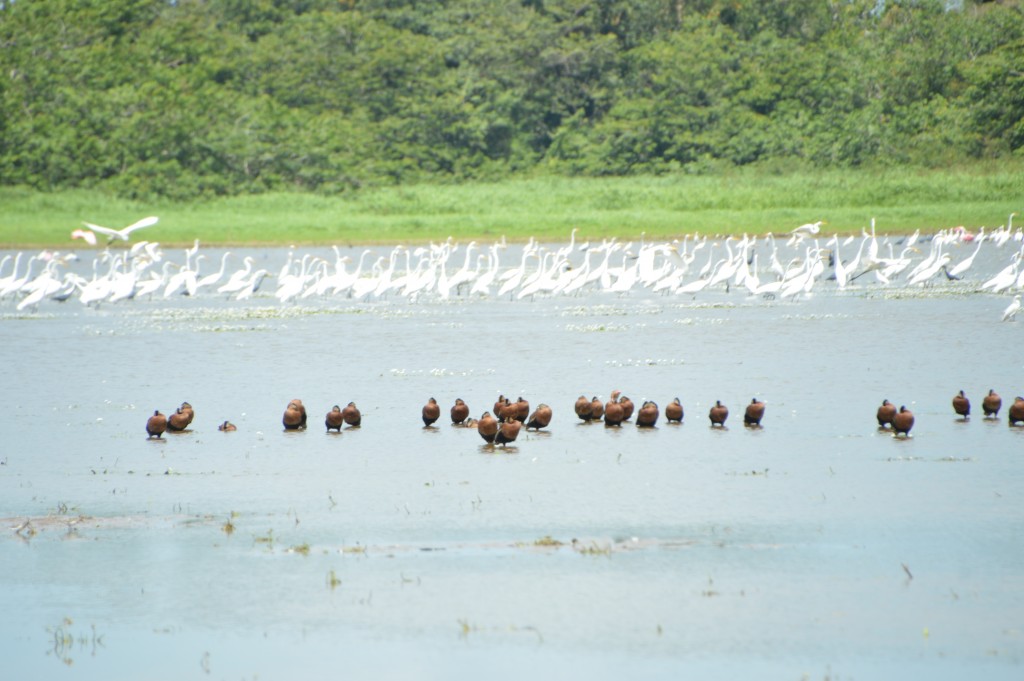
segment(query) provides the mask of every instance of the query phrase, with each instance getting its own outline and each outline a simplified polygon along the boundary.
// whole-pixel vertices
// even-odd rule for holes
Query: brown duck
[[[361,413],[355,403],[350,401],[342,410],[342,415],[345,422],[348,426],[355,428],[361,426]]]
[[[728,417],[728,410],[726,406],[722,405],[720,401],[716,400],[716,404],[712,406],[709,412],[709,417],[712,427],[718,426],[723,428]]]
[[[606,427],[616,427],[620,426],[624,419],[624,410],[622,404],[616,400],[617,392],[613,392],[612,397],[604,406],[604,423]]]
[[[892,423],[894,434],[897,436],[901,435],[908,436],[914,424],[914,414],[904,406],[901,406],[899,410],[893,418]]]
[[[958,394],[952,398],[952,405],[955,413],[962,416],[965,421],[969,418],[970,410],[970,401],[965,395],[964,391],[960,390]]]
[[[224,432],[233,432],[237,431],[237,427],[233,424],[226,420],[218,426],[218,430]]]
[[[679,398],[675,397],[666,407],[666,411],[665,415],[668,422],[681,422],[684,417],[684,410]]]
[[[639,427],[654,427],[660,415],[660,411],[658,405],[654,402],[649,400],[644,402],[636,414],[636,425]]]
[[[499,428],[499,424],[496,418],[493,417],[490,412],[484,412],[477,422],[477,428],[478,432],[483,439],[489,443],[493,443]]]
[[[519,433],[522,426],[521,422],[517,420],[507,420],[500,424],[498,431],[495,435],[494,443],[504,446],[508,443],[515,441]]]
[[[307,413],[300,399],[293,399],[288,404],[284,413],[282,420],[285,430],[300,430],[306,428]]]
[[[431,397],[422,409],[422,419],[425,427],[429,427],[440,418],[440,408],[434,397]]]
[[[515,403],[516,410],[516,419],[521,422],[525,422],[529,416],[530,410],[529,402],[520,396]]]
[[[621,396],[618,400],[619,404],[621,404],[623,409],[623,421],[628,421],[633,415],[635,410],[635,406],[632,400],[626,396]]]
[[[1009,425],[1016,425],[1020,423],[1024,423],[1024,397],[1016,396],[1014,403],[1009,406],[1008,413]]]
[[[493,405],[492,413],[497,420],[500,421],[504,419],[503,412],[509,401],[502,393]]]
[[[497,416],[499,422],[514,420],[518,420],[519,409],[516,403],[512,403],[510,400],[506,399]]]
[[[877,409],[876,417],[879,427],[884,428],[892,426],[893,419],[897,412],[896,406],[886,399],[884,399],[882,405]]]
[[[531,429],[538,430],[547,427],[550,423],[552,416],[552,410],[548,405],[541,403],[528,418],[525,425],[526,429]]]
[[[181,406],[168,418],[167,430],[178,432],[185,430],[192,421],[194,417],[194,412],[192,406],[187,402],[183,402]]]
[[[983,410],[985,418],[998,418],[998,413],[1002,405],[1001,397],[992,389],[990,390],[983,400]]]
[[[328,412],[325,418],[325,424],[327,431],[335,430],[336,432],[340,432],[342,427],[344,424],[344,418],[343,413],[339,405],[335,405],[330,412]]]
[[[162,434],[167,430],[168,420],[166,416],[157,410],[155,410],[152,416],[149,417],[146,424],[146,431],[149,439],[155,438],[162,439]]]
[[[594,396],[591,401],[591,418],[594,420],[602,420],[604,413],[604,405],[598,397]]]
[[[747,405],[744,416],[744,424],[753,427],[759,426],[764,415],[765,407],[765,403],[760,401],[756,398],[753,398],[750,404]]]
[[[593,419],[591,401],[581,394],[580,397],[576,400],[574,408],[577,415],[583,421],[588,422]]]
[[[451,408],[450,412],[452,423],[456,425],[461,425],[469,416],[470,411],[468,405],[461,398],[457,398],[454,405]]]

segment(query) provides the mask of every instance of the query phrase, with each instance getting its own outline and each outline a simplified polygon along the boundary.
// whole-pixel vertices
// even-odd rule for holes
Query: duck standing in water
[[[183,402],[181,406],[168,418],[167,430],[178,432],[184,431],[192,421],[194,417],[194,412],[192,406],[187,402]]]
[[[515,419],[521,422],[525,422],[529,416],[530,410],[530,406],[529,402],[520,396],[515,403],[516,411]]]
[[[892,426],[893,420],[897,412],[897,408],[889,400],[884,399],[882,404],[878,409],[876,413],[876,418],[880,428],[886,428]]]
[[[306,428],[307,416],[305,408],[300,399],[293,399],[288,404],[284,413],[282,420],[285,430],[303,430]]]
[[[218,430],[222,432],[233,432],[237,431],[237,427],[226,419],[223,423],[218,426]]]
[[[342,410],[342,415],[345,423],[349,426],[353,428],[359,427],[361,424],[361,413],[355,403],[350,401]]]
[[[528,418],[525,425],[526,429],[531,429],[538,430],[547,427],[550,423],[552,416],[552,410],[547,404],[541,403]]]
[[[764,415],[765,407],[765,403],[760,401],[756,398],[753,398],[750,404],[746,408],[744,416],[744,425],[752,427],[759,427]]]
[[[461,398],[457,398],[454,405],[451,408],[450,412],[452,423],[455,425],[461,425],[469,416],[469,407]]]
[[[606,427],[616,427],[620,426],[624,419],[624,413],[623,406],[617,400],[618,391],[613,391],[611,398],[604,406],[604,423]]]
[[[149,417],[146,424],[147,439],[162,439],[162,434],[166,431],[168,423],[167,417],[156,409],[151,417]]]
[[[591,418],[594,420],[602,420],[604,413],[604,405],[598,397],[594,396],[591,401]]]
[[[477,430],[481,437],[488,443],[494,443],[499,427],[497,419],[492,416],[490,412],[485,411],[477,422]]]
[[[506,399],[500,410],[496,415],[499,422],[503,422],[511,420],[518,420],[518,415],[519,409],[516,403],[511,402],[510,400]]]
[[[636,415],[636,425],[639,427],[654,427],[659,417],[660,413],[658,405],[652,401],[644,401]]]
[[[515,441],[523,424],[519,421],[514,419],[509,419],[500,424],[498,431],[495,435],[494,440],[495,444],[504,446],[509,443]]]
[[[709,417],[712,427],[724,427],[726,421],[728,417],[728,410],[726,406],[722,404],[717,399],[715,405],[710,408]]]
[[[330,412],[328,412],[325,418],[325,425],[328,432],[334,430],[340,433],[342,427],[344,423],[344,417],[341,409],[339,405],[335,405]]]
[[[591,401],[587,399],[584,395],[580,395],[575,402],[574,410],[578,417],[585,422],[589,422],[593,419]]]
[[[899,410],[893,418],[892,425],[895,437],[901,435],[908,437],[915,421],[913,413],[904,406],[901,406]]]
[[[666,407],[666,413],[665,411],[666,420],[670,423],[681,423],[684,417],[684,409],[679,398],[675,397]]]
[[[1008,414],[1009,424],[1013,426],[1024,423],[1024,397],[1016,396],[1014,403],[1008,408]]]
[[[970,410],[970,401],[965,395],[964,391],[960,390],[958,394],[952,399],[952,405],[956,414],[962,416],[965,421],[969,418]]]
[[[623,413],[623,421],[629,421],[633,416],[635,409],[635,405],[631,399],[626,396],[621,396],[617,401],[622,405]]]
[[[422,418],[425,428],[430,426],[440,418],[440,408],[434,397],[431,397],[422,409]]]
[[[1001,397],[992,389],[990,390],[983,400],[983,412],[985,418],[998,418],[998,413],[1002,405]]]
[[[493,405],[492,412],[493,415],[499,422],[504,420],[503,411],[509,403],[509,401],[502,393]]]

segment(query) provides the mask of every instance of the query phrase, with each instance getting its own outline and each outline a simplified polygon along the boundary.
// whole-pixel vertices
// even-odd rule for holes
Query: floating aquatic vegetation
[[[699,318],[684,318],[672,320],[674,324],[686,326],[720,325],[724,324],[729,321],[724,318],[711,318],[707,319]]]
[[[546,535],[541,538],[534,541],[534,546],[551,547],[558,547],[563,545],[563,542],[552,538],[550,535]]]
[[[394,377],[400,378],[425,376],[442,377],[463,377],[484,376],[493,375],[496,370],[490,369],[478,370],[474,369],[456,370],[451,370],[444,368],[435,368],[427,370],[420,369],[416,370],[407,370],[403,368],[393,368],[388,371]]]
[[[848,319],[852,317],[851,315],[842,313],[826,313],[822,314],[784,314],[781,318],[785,320],[816,321],[834,319]]]
[[[345,546],[341,547],[340,552],[344,554],[366,555],[367,551],[367,546],[357,544],[353,546]]]
[[[45,632],[51,636],[51,648],[47,650],[47,655],[52,655],[66,666],[72,666],[74,662],[72,655],[77,651],[88,652],[91,656],[95,656],[98,650],[104,647],[103,635],[97,633],[95,625],[90,625],[89,633],[81,632],[76,633],[72,628],[75,622],[69,617],[64,617],[59,625],[52,627],[46,627]]]
[[[611,556],[613,548],[611,544],[599,545],[596,540],[591,540],[589,544],[585,544],[574,538],[572,541],[572,547],[574,551],[584,555],[598,555]]]
[[[273,534],[273,530],[269,529],[266,535],[254,537],[254,542],[258,544],[262,544],[266,545],[269,550],[272,550],[274,541]]]
[[[768,477],[769,469],[770,468],[766,468],[760,471],[755,470],[740,472],[733,472],[726,474],[732,476],[757,477]]]
[[[582,332],[586,333],[597,332],[620,332],[630,330],[630,325],[624,324],[600,324],[580,325],[570,324],[566,326],[566,330],[572,332]]]
[[[574,317],[579,316],[584,317],[607,316],[633,316],[645,314],[651,315],[662,314],[663,308],[659,305],[616,306],[603,304],[583,306],[583,305],[567,307],[560,310],[558,315]]]
[[[686,364],[683,359],[671,358],[630,358],[623,360],[605,360],[605,366],[624,367],[662,366],[674,366]]]

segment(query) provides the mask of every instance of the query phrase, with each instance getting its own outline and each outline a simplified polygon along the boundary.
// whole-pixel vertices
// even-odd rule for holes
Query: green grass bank
[[[223,245],[423,243],[449,237],[457,239],[564,240],[577,227],[580,239],[623,238],[673,238],[687,233],[724,234],[784,233],[805,222],[826,220],[825,232],[857,233],[874,219],[879,233],[928,232],[959,225],[973,229],[1006,224],[1009,213],[1024,211],[1024,165],[1023,161],[951,170],[895,169],[810,171],[780,174],[752,169],[705,176],[677,175],[653,177],[603,178],[542,177],[489,183],[369,188],[338,196],[281,193],[222,198],[184,204],[131,201],[84,190],[47,193],[19,187],[0,187],[0,244],[9,248],[68,245],[71,231],[82,226],[82,220],[118,229],[146,215],[159,215],[160,223],[133,236],[170,245],[189,244],[197,238],[205,245]]]

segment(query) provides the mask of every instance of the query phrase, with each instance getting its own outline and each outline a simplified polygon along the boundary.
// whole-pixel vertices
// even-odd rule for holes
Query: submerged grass
[[[723,234],[786,232],[805,222],[827,220],[827,231],[858,232],[875,218],[880,232],[928,231],[962,224],[970,228],[1004,225],[1010,212],[1024,210],[1024,160],[1000,165],[975,165],[953,170],[924,170],[915,168],[859,169],[774,173],[764,169],[743,169],[712,176],[673,175],[653,177],[603,178],[538,177],[500,182],[370,188],[339,196],[280,193],[214,199],[185,204],[160,202],[148,203],[114,198],[84,190],[45,193],[18,187],[0,188],[0,244],[10,247],[68,245],[70,232],[84,221],[120,228],[146,215],[159,215],[160,223],[132,237],[158,241],[166,245],[189,244],[198,237],[205,245],[423,243],[452,237],[456,239],[563,240],[577,227],[581,239],[619,238],[669,238],[688,233]]]

